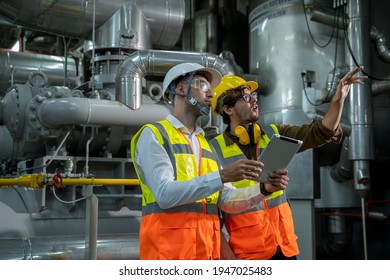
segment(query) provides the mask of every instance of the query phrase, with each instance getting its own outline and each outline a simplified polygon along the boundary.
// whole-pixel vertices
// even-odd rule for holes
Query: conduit
[[[208,53],[186,52],[155,50],[150,50],[148,51],[136,51],[129,55],[123,62],[118,70],[116,77],[116,100],[122,102],[127,106],[134,110],[140,109],[142,102],[142,79],[147,75],[165,75],[167,71],[178,63],[189,62],[198,63],[206,67],[212,68],[220,72],[222,76],[229,74],[234,74],[233,69],[227,61],[214,54]]]
[[[5,260],[81,260],[85,259],[85,236],[40,236],[42,237],[20,238],[10,238],[0,239],[0,259]],[[97,252],[96,259],[105,260],[134,260],[139,259],[139,235],[138,234],[114,235],[98,235],[97,242]]]
[[[149,123],[153,122],[157,119],[165,118],[170,112],[169,107],[155,104],[143,104],[139,110],[132,110],[125,106],[121,103],[116,101],[92,99],[80,98],[62,98],[60,99],[52,99],[43,101],[38,110],[38,115],[40,122],[44,125],[52,128],[56,128],[65,125],[79,125],[86,124],[91,125],[114,126],[136,127],[145,123]]]
[[[48,181],[46,175],[42,174],[33,174],[29,175],[26,175],[15,178],[0,178],[0,186],[14,186],[34,188],[41,188],[47,185],[53,185],[53,181]],[[122,185],[139,185],[139,179],[118,179],[96,178],[62,178],[61,185],[94,185],[92,186],[107,185],[113,186]]]

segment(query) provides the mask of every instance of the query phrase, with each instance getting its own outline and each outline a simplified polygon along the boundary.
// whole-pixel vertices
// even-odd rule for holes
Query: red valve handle
[[[52,179],[52,183],[54,187],[58,189],[62,186],[62,182],[63,178],[62,177],[59,173],[55,173],[54,175],[53,173]]]

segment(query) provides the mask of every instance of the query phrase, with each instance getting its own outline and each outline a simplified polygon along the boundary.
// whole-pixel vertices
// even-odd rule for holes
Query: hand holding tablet
[[[265,183],[267,182],[268,174],[279,169],[286,168],[289,163],[298,150],[302,144],[302,141],[277,134],[274,134],[271,138],[270,142],[264,149],[258,158],[258,160],[264,163],[263,173],[262,171],[257,181]]]

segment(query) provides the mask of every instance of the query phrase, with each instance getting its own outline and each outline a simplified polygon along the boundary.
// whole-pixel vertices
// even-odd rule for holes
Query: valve
[[[62,177],[59,173],[54,173],[52,177],[52,185],[57,189],[59,189],[62,185],[63,178]]]
[[[358,183],[364,185],[365,186],[370,184],[370,182],[369,178],[365,178],[367,177],[359,179]]]

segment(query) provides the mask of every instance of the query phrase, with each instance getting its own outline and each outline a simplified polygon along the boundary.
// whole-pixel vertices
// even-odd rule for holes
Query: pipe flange
[[[148,89],[148,94],[154,101],[158,101],[162,98],[163,94],[161,85],[157,84],[158,83],[154,83],[150,85]]]
[[[13,138],[18,138],[22,137],[25,121],[25,112],[26,108],[32,97],[31,88],[25,85],[19,85],[19,84],[11,87],[7,92],[4,97],[2,101],[3,105],[3,122],[9,131]]]
[[[72,93],[68,88],[64,87],[50,87],[48,88],[38,89],[38,92],[29,104],[26,111],[27,115],[28,125],[29,125],[28,130],[29,140],[34,142],[39,140],[40,137],[47,138],[55,138],[63,135],[68,129],[64,127],[60,128],[53,128],[45,126],[40,119],[39,114],[39,109],[43,102],[50,99],[64,98],[68,98],[73,96],[73,94],[77,94],[77,92]]]
[[[47,86],[48,82],[48,80],[47,76],[44,72],[40,71],[34,71],[29,74],[28,79],[29,84],[33,87],[43,88]]]

